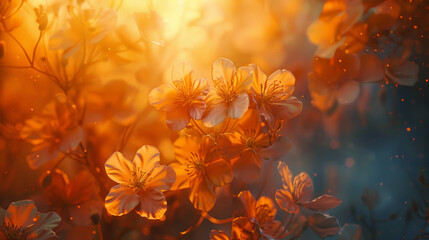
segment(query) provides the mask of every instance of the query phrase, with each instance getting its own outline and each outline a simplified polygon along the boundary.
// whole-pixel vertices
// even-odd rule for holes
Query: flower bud
[[[41,6],[40,4],[38,9],[36,8],[34,9],[36,14],[36,21],[37,21],[39,25],[39,29],[40,31],[44,31],[46,29],[48,22],[48,20],[46,12],[44,10],[42,4]]]

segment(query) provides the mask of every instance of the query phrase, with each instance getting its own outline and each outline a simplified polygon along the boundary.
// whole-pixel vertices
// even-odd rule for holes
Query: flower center
[[[175,100],[180,104],[186,105],[192,103],[198,95],[196,89],[199,89],[200,85],[200,81],[192,81],[191,79],[187,79],[187,81],[183,80],[179,81],[173,81],[173,85],[177,91],[178,92],[177,96]]]
[[[267,204],[263,204],[256,207],[256,217],[260,225],[264,225],[265,223],[269,223],[273,221],[276,213],[276,211],[273,211],[272,207]]]
[[[242,132],[242,137],[241,135],[242,142],[245,146],[245,148],[254,149],[255,147],[256,142],[255,141],[257,133],[256,134],[256,129],[247,129]]]
[[[0,224],[0,240],[23,240],[27,239],[27,236],[28,234],[24,232],[21,228],[15,225],[4,222],[1,226]]]
[[[138,192],[144,190],[148,188],[146,185],[148,183],[152,180],[151,173],[152,172],[147,172],[143,171],[139,168],[132,170],[132,179],[130,179],[129,183],[131,184],[127,185],[134,190],[136,192]]]
[[[204,161],[198,154],[191,152],[191,156],[187,158],[186,159],[186,171],[189,177],[193,177],[204,171],[205,166],[204,165]]]
[[[276,80],[275,80],[270,84],[268,86],[267,80],[264,85],[261,82],[260,102],[263,103],[269,103],[278,102],[282,100],[288,94],[285,90],[283,85],[282,85],[280,81]]]
[[[224,78],[214,79],[214,84],[216,91],[217,95],[221,98],[222,98],[224,102],[228,104],[235,100],[235,99],[237,96],[237,95],[234,90],[234,86],[232,84],[228,84],[228,82],[223,79]]]

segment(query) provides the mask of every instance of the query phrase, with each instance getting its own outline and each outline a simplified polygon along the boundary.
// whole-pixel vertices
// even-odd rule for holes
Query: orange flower
[[[105,169],[108,176],[119,185],[112,187],[105,200],[105,207],[109,213],[116,216],[120,216],[128,213],[135,208],[137,213],[141,216],[150,219],[159,219],[163,216],[167,209],[167,204],[163,192],[169,190],[175,180],[175,174],[173,169],[168,166],[160,165],[159,152],[154,146],[145,145],[138,150],[132,162],[124,157],[120,152],[113,153],[105,163]]]
[[[201,139],[193,136],[184,136],[177,139],[174,144],[175,151],[177,162],[172,163],[171,166],[175,169],[177,177],[175,184],[172,186],[172,190],[186,188],[190,188],[190,192],[189,199],[197,209],[207,212],[214,206],[216,200],[215,187],[221,187],[231,182],[233,178],[232,170],[230,164],[221,157],[217,152],[214,143],[209,137],[205,136]]]
[[[166,110],[166,119],[167,125],[171,130],[176,131],[183,129],[188,124],[191,118],[197,120],[201,118],[206,108],[205,99],[209,90],[209,86],[206,80],[201,78],[197,79],[194,76],[193,72],[184,62],[174,65],[172,72],[172,84],[165,84],[152,90],[149,95],[150,104],[159,110]]]
[[[377,56],[369,54],[362,54],[358,56],[357,54],[347,54],[342,51],[338,50],[335,54],[333,58],[329,59],[317,57],[313,58],[313,71],[308,74],[310,94],[313,100],[313,105],[322,111],[327,111],[334,107],[336,103],[343,104],[349,104],[353,102],[358,98],[360,91],[359,83],[377,82],[383,79],[383,63]]]
[[[38,212],[34,202],[29,200],[21,200],[23,201],[12,202],[6,211],[0,207],[0,239],[11,240],[31,240],[29,239],[45,240],[59,237],[51,230],[59,225],[61,218],[54,212],[42,213]]]
[[[214,90],[210,96],[208,102],[208,108],[203,119],[204,125],[211,127],[221,123],[227,116],[233,119],[238,119],[242,117],[249,105],[248,91],[250,90],[252,81],[251,70],[249,67],[241,67],[237,70],[231,60],[223,58],[221,58],[213,63],[212,70],[212,75]]]
[[[77,113],[76,106],[68,101],[65,95],[57,95],[55,100],[47,105],[40,116],[36,116],[26,121],[24,126],[21,131],[21,137],[25,140],[33,145],[32,152],[33,153],[26,157],[31,168],[37,168],[49,161],[54,159],[61,151],[65,153],[74,150],[82,140],[84,136],[84,132],[82,128],[79,124],[79,117]]]
[[[362,2],[359,0],[348,1],[344,0],[328,0],[325,4],[323,10],[319,19],[311,24],[307,31],[307,35],[311,42],[318,45],[318,48],[316,52],[316,56],[326,58],[332,58],[338,48],[344,44],[346,39],[345,35],[350,29],[362,16],[364,9]]]
[[[341,200],[333,196],[325,194],[315,199],[311,200],[313,193],[313,184],[312,180],[307,173],[303,172],[296,176],[295,177],[292,183],[292,173],[284,162],[279,162],[278,169],[281,176],[284,189],[276,190],[276,200],[280,207],[286,211],[295,214],[299,213],[300,207],[306,208],[315,211],[322,212],[338,206],[341,202]]]
[[[255,64],[250,64],[253,76],[252,91],[252,95],[263,120],[270,126],[273,126],[276,120],[283,120],[287,118],[289,119],[295,117],[301,113],[302,109],[302,102],[292,95],[295,89],[294,85],[295,83],[295,78],[292,73],[284,69],[278,70],[273,73],[267,78],[266,74]]]
[[[292,144],[284,137],[272,137],[268,134],[261,131],[261,124],[259,120],[259,112],[255,109],[249,109],[239,121],[236,131],[229,133],[220,136],[218,141],[220,150],[223,151],[223,155],[230,157],[234,171],[234,176],[238,179],[246,183],[250,184],[254,182],[259,178],[262,159],[268,159],[277,160],[285,154],[292,148]]]
[[[275,217],[277,210],[272,199],[264,196],[260,197],[258,201],[256,201],[252,194],[248,191],[241,191],[238,196],[245,208],[246,216],[250,221],[256,224],[261,231],[261,234],[269,238],[272,237],[279,239],[283,238],[287,233],[285,228],[280,221],[275,220]]]
[[[85,226],[89,226],[92,224],[91,217],[96,215],[101,216],[102,210],[102,202],[97,193],[97,188],[91,175],[87,171],[82,171],[73,178],[71,182],[69,180],[67,175],[62,171],[56,168],[55,171],[47,173],[40,178],[40,185],[43,190],[43,194],[40,199],[40,203],[36,200],[38,206],[45,204],[51,209],[59,213],[65,221],[71,221],[73,225]]]

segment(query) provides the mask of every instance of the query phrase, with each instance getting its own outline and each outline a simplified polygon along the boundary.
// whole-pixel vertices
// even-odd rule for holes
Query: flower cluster
[[[46,1],[0,0],[0,204],[8,210],[0,209],[0,240],[59,239],[180,239],[187,237],[214,239],[296,239],[307,234],[323,238],[340,234],[340,239],[359,238],[360,227],[352,223],[341,226],[336,218],[328,213],[342,202],[336,195],[347,201],[335,178],[342,164],[315,177],[326,162],[317,157],[317,165],[308,158],[309,152],[316,157],[325,145],[336,150],[343,146],[340,129],[348,127],[347,133],[359,130],[353,113],[350,122],[340,114],[350,109],[340,107],[359,99],[358,108],[364,109],[370,105],[370,93],[360,94],[362,84],[378,90],[382,104],[388,87],[413,86],[424,96],[418,77],[426,63],[418,58],[428,52],[425,44],[427,15],[424,1],[364,0],[213,1],[177,0],[152,1],[120,0],[56,0]],[[372,215],[381,198],[377,191],[367,190],[361,198],[370,212],[370,222],[353,210],[354,219],[364,225],[375,236],[379,219]],[[411,206],[415,219],[427,222],[427,201],[423,198]],[[314,190],[312,176],[316,182],[327,183],[319,189],[330,194],[320,194]],[[344,165],[350,169],[356,161],[348,157]],[[408,132],[413,131],[413,123],[404,120]],[[294,176],[289,168],[307,170]],[[422,175],[419,180],[424,189],[428,184]],[[396,108],[388,114],[396,118]],[[356,145],[350,142],[347,152]],[[416,239],[425,236],[423,231]],[[343,205],[336,210],[344,211]]]

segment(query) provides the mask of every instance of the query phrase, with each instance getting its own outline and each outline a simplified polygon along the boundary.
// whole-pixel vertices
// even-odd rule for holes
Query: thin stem
[[[40,33],[37,41],[33,50],[33,54],[31,62],[31,65],[34,66],[34,62],[36,54],[36,51],[39,44],[43,35],[43,31],[40,31]]]
[[[103,240],[103,236],[102,231],[100,224],[97,224],[97,230],[99,238],[99,240]]]
[[[205,218],[209,220],[211,222],[215,224],[223,224],[228,223],[233,221],[233,218],[222,219],[218,219],[213,217],[206,212],[201,212],[201,215]]]
[[[187,234],[198,227],[199,226],[200,226],[204,219],[203,215],[200,215],[200,216],[197,222],[190,227],[186,230],[182,232],[180,232],[179,240],[180,239],[181,239]]]

